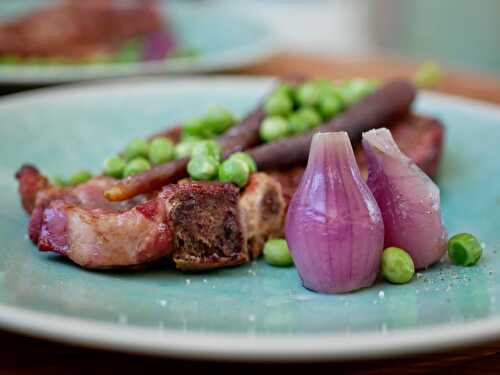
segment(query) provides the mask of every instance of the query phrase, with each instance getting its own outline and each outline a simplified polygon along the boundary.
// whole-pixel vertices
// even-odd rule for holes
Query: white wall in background
[[[238,8],[245,13],[255,15],[272,26],[283,47],[293,51],[321,54],[349,55],[366,53],[373,51],[373,41],[370,34],[370,14],[372,2],[363,0],[235,0],[214,0],[233,8]]]

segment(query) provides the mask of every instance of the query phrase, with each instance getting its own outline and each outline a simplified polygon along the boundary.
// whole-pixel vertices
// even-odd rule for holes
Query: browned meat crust
[[[209,183],[197,183],[192,182],[183,184],[173,184],[166,187],[162,193],[166,202],[166,209],[169,214],[170,225],[173,235],[174,250],[173,257],[176,267],[182,270],[195,271],[237,265],[248,261],[248,253],[238,214],[238,204],[239,192],[237,188],[231,184]]]
[[[83,1],[64,1],[52,7],[41,9],[27,16],[13,22],[0,25],[0,54],[11,54],[23,57],[62,57],[72,59],[80,59],[91,58],[107,54],[113,50],[117,44],[132,37],[148,34],[163,29],[162,20],[155,8],[152,1],[130,1],[122,3],[108,0],[87,0]]]
[[[30,215],[34,208],[36,199],[38,192],[43,190],[49,187],[49,183],[47,179],[43,176],[39,174],[38,170],[34,166],[27,164],[22,166],[15,176],[19,183],[19,192],[21,199],[23,207]]]
[[[241,221],[245,230],[245,235],[248,246],[248,251],[251,257],[255,258],[259,256],[265,243],[269,238],[282,236],[283,232],[284,218],[286,210],[286,205],[281,184],[275,179],[265,173],[253,173],[245,189],[242,193],[239,202],[239,208]]]

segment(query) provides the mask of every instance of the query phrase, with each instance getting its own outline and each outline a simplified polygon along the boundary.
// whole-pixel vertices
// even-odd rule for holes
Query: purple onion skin
[[[158,31],[148,35],[144,38],[143,45],[143,58],[145,61],[160,60],[166,58],[168,54],[174,51],[176,47],[175,41],[173,35],[166,31]]]
[[[447,241],[447,232],[443,224],[440,209],[440,194],[439,189],[436,185],[414,162],[400,151],[389,130],[384,128],[369,131],[363,134],[363,145],[368,166],[369,176],[367,182],[381,210],[385,226],[385,247],[395,246],[406,250],[411,256],[417,269],[423,269],[440,260],[446,251]]]
[[[348,135],[343,131],[333,133],[319,133],[313,136],[307,167],[300,184],[290,203],[285,224],[285,234],[295,264],[305,287],[314,291],[324,293],[345,293],[372,285],[379,270],[384,241],[384,226],[381,213],[373,196],[361,175],[356,162]]]

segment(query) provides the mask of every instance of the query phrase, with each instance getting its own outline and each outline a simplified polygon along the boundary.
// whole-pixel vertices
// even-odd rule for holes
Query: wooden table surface
[[[305,370],[309,372],[316,370],[336,375],[345,374],[444,374],[500,374],[500,341],[446,352],[379,360],[293,365],[267,364],[213,363],[157,358],[79,348],[0,331],[0,374],[75,374],[117,373],[122,374],[161,371],[166,373],[200,371],[217,371],[221,373],[257,372],[265,370],[276,371]],[[239,74],[279,75],[299,72],[319,76],[335,78],[346,78],[356,76],[368,76],[376,78],[409,77],[415,72],[417,65],[403,61],[392,59],[374,58],[359,60],[345,60],[308,57],[281,54],[261,64],[233,72]],[[433,90],[492,102],[500,104],[500,81],[488,76],[446,70],[443,79]],[[0,87],[0,93],[7,93],[10,89]]]

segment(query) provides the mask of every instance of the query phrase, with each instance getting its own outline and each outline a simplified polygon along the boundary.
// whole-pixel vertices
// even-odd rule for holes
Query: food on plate
[[[388,83],[323,124],[303,134],[292,136],[282,140],[258,146],[248,151],[256,163],[259,170],[289,168],[294,165],[306,163],[312,138],[315,133],[319,132],[346,131],[353,141],[359,140],[362,132],[377,127],[382,123],[388,123],[407,113],[416,94],[414,87],[409,81],[397,80]]]
[[[363,145],[368,168],[368,178],[367,182],[381,210],[385,225],[385,247],[395,246],[404,249],[411,255],[416,269],[425,268],[440,260],[446,251],[447,241],[447,232],[443,224],[440,207],[440,192],[436,184],[407,156],[402,153],[388,129],[383,128],[371,130],[363,134]]]
[[[259,255],[262,249],[261,245],[267,238],[281,233],[285,207],[281,195],[280,185],[265,174],[255,173],[243,194],[232,184],[186,181],[166,186],[162,191],[123,202],[108,202],[102,192],[115,181],[108,177],[100,176],[78,186],[59,188],[50,186],[49,182],[33,166],[24,165],[17,174],[25,209],[33,215],[29,225],[29,237],[43,251],[53,251],[68,257],[76,263],[87,268],[106,268],[144,264],[163,257],[171,257],[179,269],[187,270],[200,270],[239,264]]]
[[[13,64],[59,64],[125,62],[129,63],[144,60],[160,60],[172,55],[179,51],[174,37],[156,4],[153,0],[112,1],[108,0],[62,0],[53,5],[39,8],[17,19],[0,23],[0,63]]]
[[[203,115],[145,138],[132,140],[121,153],[104,161],[101,175],[93,176],[87,171],[78,171],[68,178],[45,178],[35,166],[25,165],[16,174],[23,206],[30,215],[29,237],[41,250],[58,252],[85,268],[102,269],[143,265],[165,258],[182,271],[199,271],[242,264],[263,255],[268,264],[279,266],[296,265],[306,287],[321,292],[347,292],[371,285],[379,273],[392,284],[410,282],[415,269],[424,268],[438,261],[448,247],[450,259],[459,264],[472,265],[480,258],[481,247],[474,238],[463,234],[447,242],[439,205],[439,190],[430,178],[437,175],[445,129],[439,120],[412,113],[411,106],[417,91],[409,81],[397,80],[383,84],[369,80],[358,79],[337,83],[301,77],[289,77],[279,81],[272,91],[257,107],[241,120],[226,108],[213,106]],[[281,120],[282,129],[277,133],[275,119]]]
[[[271,239],[266,242],[264,246],[263,251],[264,260],[269,264],[273,266],[282,267],[292,266],[294,263],[289,251],[288,245],[286,240],[279,238]]]
[[[260,142],[259,133],[261,125],[266,117],[264,110],[260,106],[217,139],[226,155],[246,149],[255,161],[260,170],[283,168],[289,168],[294,165],[306,162],[310,143],[314,133],[320,131],[329,131],[346,130],[352,138],[360,137],[362,131],[376,127],[381,123],[386,123],[397,119],[397,117],[407,113],[416,94],[415,89],[409,81],[397,80],[387,84],[353,105],[344,112],[331,119],[325,124],[300,135],[291,136],[278,142],[273,142],[256,147]],[[114,201],[129,199],[136,195],[152,191],[186,176],[187,157],[157,166],[147,172],[119,182],[105,192],[107,198]],[[287,84],[291,87],[304,80],[297,79],[286,79]]]
[[[478,240],[472,235],[468,233],[461,233],[455,235],[451,237],[448,243],[448,256],[455,264],[465,266],[471,266],[477,263],[481,257],[482,253],[482,247]]]
[[[343,293],[370,286],[375,280],[379,270],[384,241],[384,225],[379,207],[359,171],[349,137],[346,132],[332,132],[314,134],[311,146],[308,163],[300,184],[290,203],[286,218],[285,233],[295,264],[305,287],[318,292],[329,293]]]
[[[415,267],[411,256],[405,251],[397,247],[390,247],[383,250],[381,265],[381,275],[389,282],[397,284],[401,284],[409,282],[412,278],[415,272]]]

